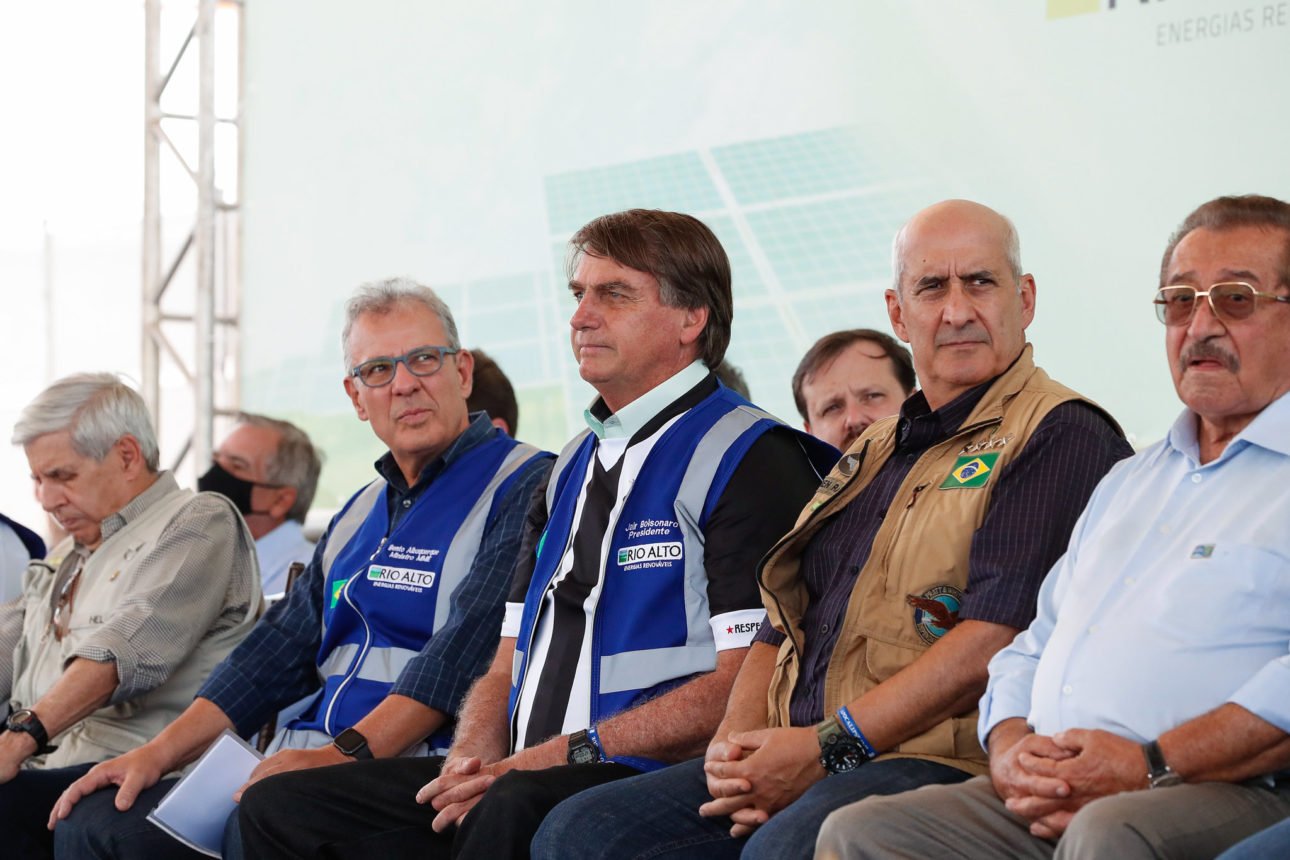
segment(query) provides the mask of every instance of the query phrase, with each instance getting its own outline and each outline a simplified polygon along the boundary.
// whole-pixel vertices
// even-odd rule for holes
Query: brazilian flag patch
[[[334,608],[339,601],[342,591],[349,580],[343,579],[339,579],[332,583],[332,591],[330,601],[330,607]]]
[[[938,489],[980,488],[988,482],[994,470],[994,465],[1000,455],[999,451],[992,453],[965,455],[957,458],[949,474]]]

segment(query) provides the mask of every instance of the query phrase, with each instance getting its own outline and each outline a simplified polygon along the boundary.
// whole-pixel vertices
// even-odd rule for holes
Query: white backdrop
[[[1023,263],[1038,279],[1039,312],[1030,334],[1048,371],[1109,407],[1140,446],[1161,436],[1178,409],[1163,357],[1163,332],[1148,306],[1168,233],[1191,208],[1216,194],[1259,192],[1290,199],[1290,131],[1284,93],[1290,90],[1290,4],[1284,0],[1045,0],[948,3],[938,0],[838,0],[611,3],[576,0],[455,4],[373,0],[360,5],[332,0],[246,3],[244,406],[300,420],[329,450],[323,505],[365,480],[379,446],[352,416],[341,389],[338,339],[342,299],[362,280],[407,273],[440,290],[457,312],[466,345],[487,347],[517,383],[522,401],[521,437],[557,447],[591,396],[568,357],[562,242],[594,215],[631,206],[674,207],[703,217],[720,235],[735,262],[736,317],[730,359],[747,372],[755,401],[794,421],[788,378],[802,352],[819,334],[851,326],[888,327],[883,306],[891,235],[916,208],[952,195],[978,199],[1010,215],[1020,228]]]

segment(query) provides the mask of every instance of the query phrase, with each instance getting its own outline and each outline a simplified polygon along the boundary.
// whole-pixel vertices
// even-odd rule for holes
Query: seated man
[[[1102,411],[1034,366],[1024,333],[1035,308],[1035,279],[1021,270],[1017,236],[1009,220],[976,203],[950,200],[919,212],[895,237],[895,286],[886,296],[896,334],[910,343],[922,390],[905,402],[898,417],[873,423],[842,458],[790,533],[770,551],[759,571],[769,617],[753,644],[705,758],[581,794],[555,808],[533,842],[533,856],[547,858],[719,857],[810,858],[819,825],[831,810],[863,797],[938,782],[956,782],[987,769],[972,730],[988,658],[1029,622],[1041,577],[1060,552],[1090,491],[1114,461],[1131,453],[1116,426]]]
[[[884,857],[956,855],[1031,858],[1207,858],[1290,813],[1290,786],[1278,772],[1290,765],[1290,534],[1282,517],[1290,500],[1290,369],[1290,204],[1261,196],[1212,199],[1187,217],[1166,248],[1156,300],[1175,388],[1186,407],[1164,440],[1116,467],[1095,491],[1064,555],[1044,583],[1034,624],[992,660],[979,728],[990,753],[990,777],[863,803],[832,816],[819,837],[823,857]]]
[[[845,452],[866,428],[876,420],[896,415],[902,402],[914,392],[916,381],[913,359],[909,352],[889,335],[870,329],[853,329],[835,332],[820,338],[802,358],[792,378],[794,400],[808,432]]]
[[[471,682],[486,668],[524,527],[527,504],[550,469],[551,457],[494,429],[482,412],[469,417],[466,405],[472,382],[472,356],[461,348],[450,310],[431,290],[402,278],[362,286],[348,304],[342,342],[347,370],[343,385],[358,415],[389,448],[374,466],[378,477],[352,497],[332,521],[308,567],[285,598],[270,609],[242,645],[214,670],[191,704],[154,742],[99,766],[67,790],[50,819],[60,857],[168,858],[194,856],[185,846],[143,820],[174,782],[162,776],[197,758],[226,727],[248,736],[281,708],[313,693],[314,701],[275,738],[268,757],[251,776],[252,783],[270,774],[356,760],[421,754],[447,748],[460,702]],[[112,783],[121,789],[91,794]]]
[[[240,413],[233,428],[214,451],[212,467],[197,480],[198,490],[218,492],[231,499],[245,520],[255,540],[263,589],[267,600],[279,600],[283,595],[290,565],[297,562],[307,564],[313,554],[314,544],[304,537],[303,526],[316,489],[322,460],[306,434],[292,423],[249,413]]]
[[[22,599],[0,606],[0,687],[12,710],[0,740],[0,825],[6,856],[35,858],[51,856],[52,839],[44,824],[60,792],[96,763],[148,742],[183,710],[209,672],[249,631],[262,604],[252,538],[232,505],[221,496],[179,489],[170,472],[158,471],[158,448],[150,417],[141,397],[111,374],[79,374],[54,382],[24,409],[14,429],[13,442],[24,447],[40,503],[71,534],[50,556],[62,559],[57,568],[37,562],[29,567]]]
[[[40,560],[46,558],[46,547],[44,541],[35,532],[10,518],[0,513],[0,604],[17,598],[22,592],[23,577],[30,560]]]
[[[379,856],[496,858],[523,855],[544,814],[558,801],[585,788],[663,766],[697,752],[719,718],[729,687],[763,614],[752,569],[818,484],[817,468],[836,461],[837,451],[780,424],[717,382],[714,372],[729,342],[733,308],[729,262],[714,234],[697,219],[678,213],[632,210],[592,220],[571,239],[572,343],[580,374],[599,394],[585,415],[589,428],[572,440],[558,460],[547,489],[531,510],[533,548],[519,563],[494,663],[463,704],[457,736],[446,760],[368,763],[264,780],[247,791],[240,812],[247,857]]]
[[[474,383],[468,405],[471,412],[482,411],[487,413],[492,423],[513,438],[517,438],[518,426],[518,405],[512,384],[495,360],[481,349],[473,349],[472,354],[475,360]]]

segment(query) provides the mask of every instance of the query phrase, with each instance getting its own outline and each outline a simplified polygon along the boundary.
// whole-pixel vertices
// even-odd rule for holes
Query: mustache
[[[954,342],[958,343],[971,342],[990,343],[990,337],[987,331],[979,325],[972,323],[961,328],[946,331],[938,329],[934,341],[934,346],[939,346]]]
[[[1236,356],[1207,341],[1197,341],[1185,348],[1182,353],[1180,359],[1181,363],[1184,367],[1197,360],[1213,360],[1218,362],[1231,372],[1235,373],[1240,369],[1240,363]]]

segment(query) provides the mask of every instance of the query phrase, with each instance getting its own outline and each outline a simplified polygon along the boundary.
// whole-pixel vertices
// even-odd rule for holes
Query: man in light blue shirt
[[[314,496],[321,468],[320,455],[305,432],[288,422],[250,413],[240,413],[233,429],[215,450],[211,468],[198,479],[198,490],[217,492],[229,497],[242,515],[254,537],[265,597],[271,601],[281,598],[286,589],[289,567],[296,562],[307,564],[313,556],[314,544],[304,536],[303,525]]]
[[[1290,763],[1290,610],[1290,382],[1290,204],[1262,196],[1210,200],[1186,218],[1165,252],[1156,304],[1177,393],[1187,407],[1163,441],[1114,467],[1095,492],[1064,555],[1045,580],[1034,623],[989,663],[990,683],[981,703],[980,738],[990,753],[991,774],[965,783],[865,801],[835,813],[821,829],[817,857],[961,856],[1167,858],[1209,857],[1290,813],[1290,780],[1276,778]]]

